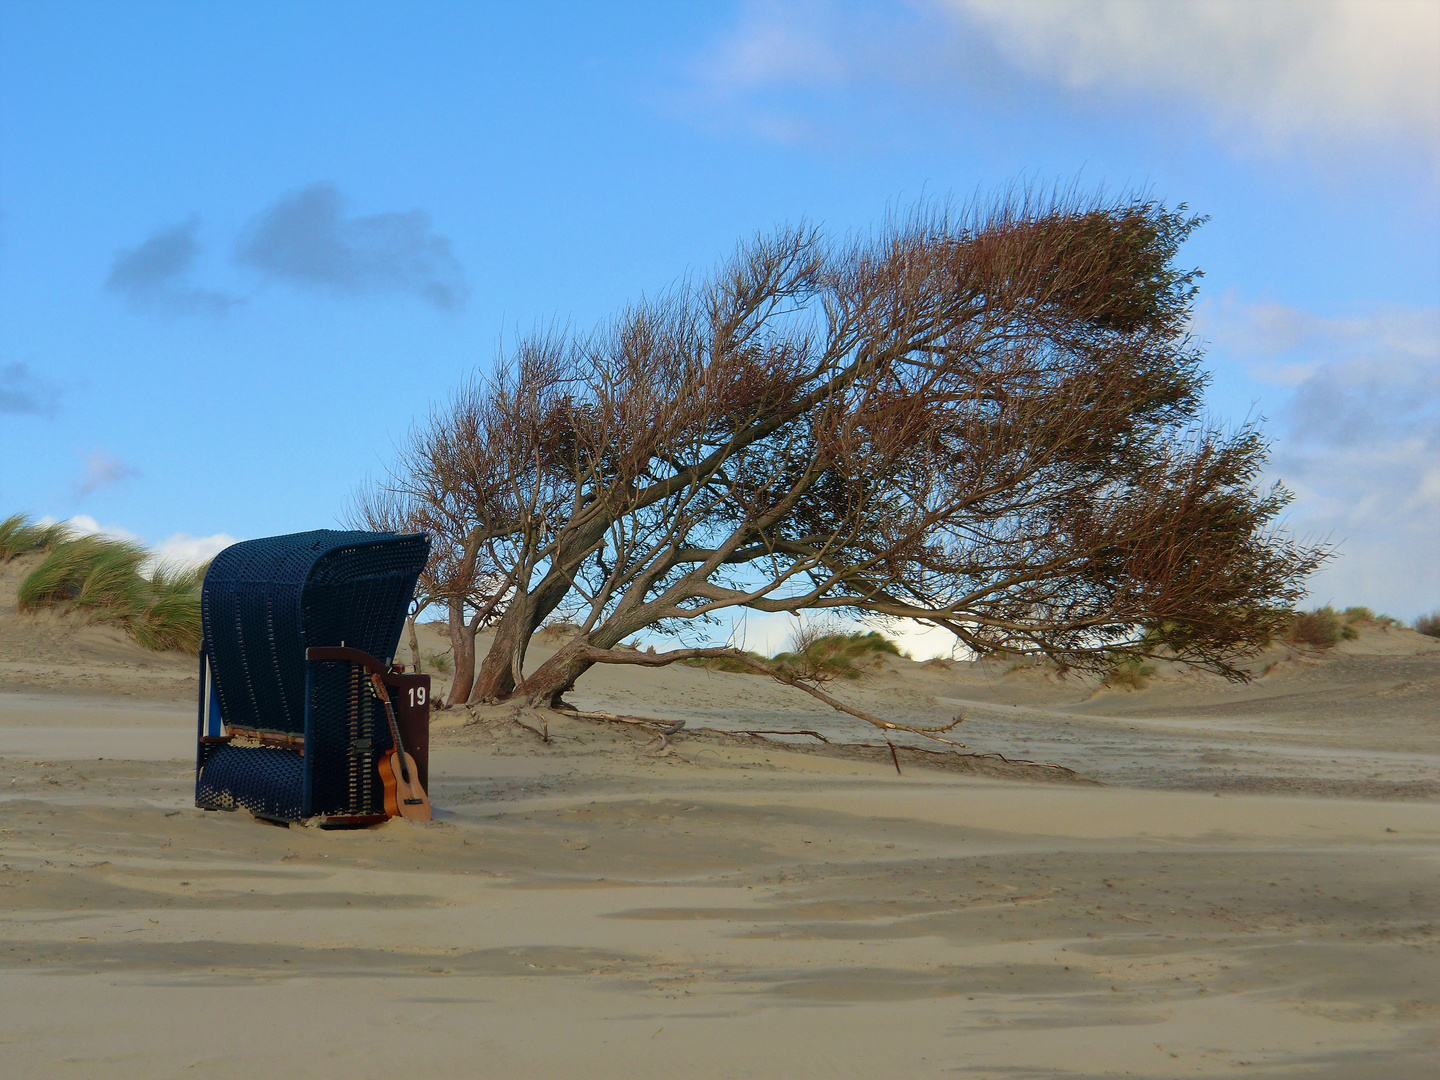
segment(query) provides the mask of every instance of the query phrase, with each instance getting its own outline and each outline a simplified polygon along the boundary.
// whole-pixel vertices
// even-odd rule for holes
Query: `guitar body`
[[[383,791],[385,813],[391,817],[401,817],[411,820],[429,821],[433,813],[428,796],[419,782],[416,765],[408,753],[392,749],[386,752],[378,765]]]

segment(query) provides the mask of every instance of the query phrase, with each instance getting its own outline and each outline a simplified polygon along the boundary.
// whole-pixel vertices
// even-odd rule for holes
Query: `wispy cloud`
[[[430,216],[418,210],[346,218],[343,199],[336,186],[320,182],[283,197],[249,223],[238,244],[238,261],[272,277],[317,287],[343,295],[388,291],[413,293],[444,311],[463,308],[468,294],[462,266],[453,254],[449,239],[433,231]]]
[[[784,144],[812,144],[855,137],[858,128],[875,118],[875,104],[891,91],[920,88],[924,96],[943,98],[956,76],[955,56],[957,39],[954,14],[934,3],[904,3],[893,0],[842,5],[831,0],[781,0],[771,3],[746,3],[741,7],[736,25],[690,62],[688,85],[679,103],[684,112],[707,123],[740,128],[764,140]],[[883,129],[893,126],[894,110],[882,110],[888,119],[869,127]]]
[[[12,363],[0,369],[0,414],[26,414],[50,417],[55,415],[58,410],[61,393],[58,386],[36,375],[23,363]]]
[[[937,122],[966,100],[1031,99],[1038,89],[1131,110],[1137,101],[1183,106],[1233,144],[1254,150],[1313,145],[1327,152],[1339,145],[1390,141],[1433,158],[1440,143],[1440,7],[1431,0],[1315,0],[1305,3],[1260,3],[1244,0],[880,0],[855,5],[820,0],[779,0],[744,5],[733,29],[696,60],[692,70],[698,107],[727,116],[758,134],[784,143],[814,136],[819,125],[854,127],[877,90],[887,87],[930,102]]]
[[[84,498],[103,488],[115,485],[140,474],[137,469],[102,450],[97,448],[85,455],[85,469],[76,486],[77,497]]]
[[[1277,387],[1284,400],[1277,412],[1280,438],[1271,467],[1298,495],[1290,516],[1298,529],[1332,536],[1341,542],[1341,556],[1311,583],[1316,599],[1364,603],[1410,617],[1440,600],[1440,569],[1434,556],[1436,535],[1440,535],[1440,308],[1382,310],[1356,316],[1325,317],[1271,302],[1244,305],[1233,298],[1201,307],[1196,328],[1220,351],[1247,365],[1258,379]]]
[[[187,314],[222,315],[244,301],[236,297],[195,287],[188,280],[200,250],[197,239],[198,219],[192,218],[187,221],[157,230],[140,244],[117,254],[105,284],[106,290],[125,299],[134,306]]]

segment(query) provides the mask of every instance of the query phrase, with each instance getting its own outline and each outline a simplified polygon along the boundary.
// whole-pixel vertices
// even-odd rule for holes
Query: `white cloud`
[[[745,6],[735,29],[694,67],[710,108],[728,110],[757,132],[787,142],[813,125],[794,104],[767,99],[766,91],[799,89],[836,98],[844,88],[889,83],[953,104],[958,92],[992,94],[1000,83],[1018,92],[1045,85],[1074,98],[1131,106],[1139,99],[1188,105],[1233,141],[1250,148],[1395,140],[1433,157],[1440,142],[1440,5],[1431,0],[1314,0],[1291,3],[1258,3],[1253,0],[923,0],[852,5],[803,0]]]
[[[687,645],[703,643],[713,646],[728,645],[769,656],[792,649],[796,632],[803,622],[818,621],[824,624],[827,632],[845,633],[878,631],[895,641],[901,650],[917,660],[956,655],[956,640],[953,634],[939,628],[901,620],[881,620],[865,621],[839,618],[824,612],[807,612],[799,617],[791,613],[743,611],[729,614],[727,625],[691,627],[695,640],[682,640],[664,635],[642,633],[635,639],[643,645],[653,645],[661,651]]]
[[[1311,596],[1318,602],[1365,604],[1407,618],[1440,606],[1440,577],[1434,537],[1440,533],[1440,308],[1396,309],[1330,319],[1270,302],[1243,305],[1232,297],[1200,308],[1196,327],[1212,344],[1246,363],[1254,376],[1289,390],[1278,413],[1280,437],[1271,470],[1297,494],[1289,516],[1295,530],[1340,542],[1340,556],[1311,580]],[[1293,377],[1274,378],[1278,370]]]
[[[153,549],[155,560],[162,563],[193,565],[207,562],[222,550],[238,542],[238,538],[222,533],[199,537],[177,531]]]
[[[738,32],[723,41],[715,53],[700,65],[700,75],[714,83],[739,87],[760,87],[776,82],[804,85],[839,85],[852,75],[852,64],[843,41],[826,41],[823,28],[834,23],[834,11],[814,2],[808,3],[746,8]]]
[[[1270,138],[1395,135],[1433,141],[1440,133],[1440,5],[1430,0],[1313,0],[1303,3],[1257,3],[1252,0],[1088,0],[949,0],[950,6],[990,33],[1002,53],[1022,70],[1073,90],[1120,94],[1137,91],[1179,95],[1209,107],[1223,123],[1242,124]]]
[[[1357,343],[1372,349],[1377,346],[1420,356],[1431,355],[1440,332],[1440,308],[1414,308],[1379,310],[1360,316],[1322,317],[1272,301],[1241,302],[1232,291],[1217,301],[1204,301],[1196,311],[1196,328],[1215,343],[1255,357],[1307,350],[1318,350],[1331,353],[1350,351]]]

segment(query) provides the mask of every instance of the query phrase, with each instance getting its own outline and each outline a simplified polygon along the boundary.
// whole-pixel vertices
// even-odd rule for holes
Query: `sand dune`
[[[402,1069],[438,1077],[1215,1077],[1432,1077],[1440,1048],[1440,645],[1405,631],[1370,631],[1322,656],[1275,650],[1247,687],[1173,670],[1140,692],[1112,692],[1021,666],[892,662],[836,691],[873,712],[913,722],[966,714],[959,730],[972,751],[1059,762],[1079,774],[901,752],[901,776],[888,756],[796,738],[791,747],[722,732],[812,728],[835,740],[877,742],[863,726],[768,680],[691,668],[587,674],[573,696],[580,708],[686,720],[688,727],[662,750],[649,733],[551,713],[546,745],[499,708],[437,715],[432,768],[436,822],[342,833],[274,826],[192,808],[190,660],[137,655],[123,639],[58,618],[17,618],[0,591],[0,1057],[5,1077],[380,1076]]]

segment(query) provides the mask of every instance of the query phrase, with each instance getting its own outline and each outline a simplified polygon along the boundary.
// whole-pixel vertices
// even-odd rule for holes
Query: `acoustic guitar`
[[[370,677],[375,694],[383,704],[393,741],[393,748],[385,753],[378,766],[384,793],[384,809],[389,816],[424,821],[432,819],[432,809],[428,796],[421,784],[414,760],[404,749],[398,725],[386,686],[380,676],[371,672]]]

